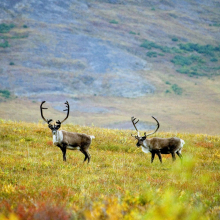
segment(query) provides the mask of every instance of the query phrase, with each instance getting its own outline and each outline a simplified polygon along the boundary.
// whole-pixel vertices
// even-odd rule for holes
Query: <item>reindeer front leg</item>
[[[155,156],[155,152],[151,152],[151,162],[152,164]]]
[[[162,159],[161,154],[159,151],[157,154],[161,163],[162,163]]]
[[[66,161],[66,146],[64,144],[63,146],[59,146],[63,154],[63,161]]]

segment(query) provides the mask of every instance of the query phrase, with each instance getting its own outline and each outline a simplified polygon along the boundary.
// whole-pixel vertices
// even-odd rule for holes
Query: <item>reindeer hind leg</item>
[[[84,162],[88,159],[88,164],[90,161],[90,159],[91,157],[88,151],[89,150],[81,150],[83,149],[79,150],[85,155]]]
[[[176,153],[180,158],[182,161],[182,155],[178,150]]]
[[[90,162],[91,155],[89,153],[87,149],[86,151],[87,155],[88,163]]]
[[[84,162],[87,160],[87,154],[84,150],[80,149],[81,152],[85,155]]]
[[[176,160],[175,153],[174,151],[172,154],[171,152],[172,156],[172,160],[175,161]]]

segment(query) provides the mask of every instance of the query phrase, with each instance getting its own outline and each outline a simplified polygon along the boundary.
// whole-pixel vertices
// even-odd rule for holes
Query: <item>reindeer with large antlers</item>
[[[44,102],[46,101],[43,101],[40,106],[41,115],[43,119],[48,125],[48,126],[51,130],[53,135],[53,144],[60,148],[63,154],[63,161],[66,161],[66,151],[67,149],[72,150],[80,150],[85,156],[84,163],[88,158],[88,162],[89,164],[90,160],[91,157],[88,151],[92,139],[96,137],[92,136],[89,136],[89,135],[71,132],[69,132],[62,130],[59,131],[59,127],[60,128],[62,123],[68,118],[70,107],[69,109],[69,104],[67,101],[63,104],[66,104],[67,109],[63,111],[67,111],[67,115],[64,120],[60,121],[56,121],[56,124],[52,125],[51,122],[54,120],[50,119],[46,119],[43,115],[43,109],[48,109],[43,107]]]
[[[162,163],[162,159],[161,154],[171,154],[172,156],[173,162],[176,158],[175,153],[182,159],[181,151],[185,142],[181,139],[176,137],[168,138],[162,138],[154,137],[150,139],[147,139],[147,137],[155,133],[159,129],[160,125],[158,121],[155,117],[151,116],[157,123],[157,127],[154,132],[148,134],[144,133],[144,136],[141,137],[137,128],[136,125],[139,121],[135,117],[131,117],[131,122],[132,120],[133,125],[137,132],[137,135],[133,135],[131,136],[135,137],[138,141],[136,145],[138,147],[142,146],[142,151],[146,153],[151,153],[151,163],[153,163],[154,158],[156,153],[157,154],[161,163]]]

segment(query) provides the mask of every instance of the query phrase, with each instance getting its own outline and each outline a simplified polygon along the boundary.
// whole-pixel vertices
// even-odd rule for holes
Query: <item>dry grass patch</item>
[[[46,125],[20,122],[21,123],[1,120],[0,125],[0,135],[1,139],[0,148],[0,189],[0,211],[2,215],[1,219],[38,219],[39,215],[43,219],[141,219],[145,218],[154,219],[216,219],[219,214],[219,188],[220,174],[219,170],[220,146],[219,136],[199,135],[187,133],[157,133],[161,137],[178,136],[186,141],[183,151],[184,159],[182,163],[177,159],[173,164],[170,157],[163,156],[163,165],[157,157],[154,163],[150,165],[150,155],[145,154],[135,147],[135,141],[130,135],[131,131],[123,131],[88,127],[74,126],[70,124],[62,126],[66,130],[92,134],[96,136],[91,145],[90,152],[92,157],[90,165],[82,163],[83,155],[79,152],[67,151],[67,163],[62,162],[62,153],[58,148],[52,145],[51,133]]]

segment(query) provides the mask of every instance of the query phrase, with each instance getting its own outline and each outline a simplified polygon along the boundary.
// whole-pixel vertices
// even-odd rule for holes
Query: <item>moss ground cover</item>
[[[163,155],[163,164],[159,164],[159,159],[155,158],[154,164],[150,164],[150,154],[145,154],[135,147],[135,141],[130,135],[131,131],[112,130],[93,127],[84,127],[68,124],[63,126],[64,130],[90,134],[96,136],[91,145],[90,152],[92,157],[90,165],[82,163],[84,157],[79,151],[67,151],[67,162],[62,162],[62,153],[57,147],[53,146],[51,133],[47,126],[41,123],[29,123],[0,120],[0,136],[1,140],[0,147],[0,219],[87,219],[217,219],[220,214],[220,189],[219,185],[220,179],[220,141],[219,136],[211,136],[199,134],[181,133],[158,133],[157,136],[162,137],[178,136],[186,141],[182,153],[184,158],[181,164],[179,158],[173,163],[170,155]]]

